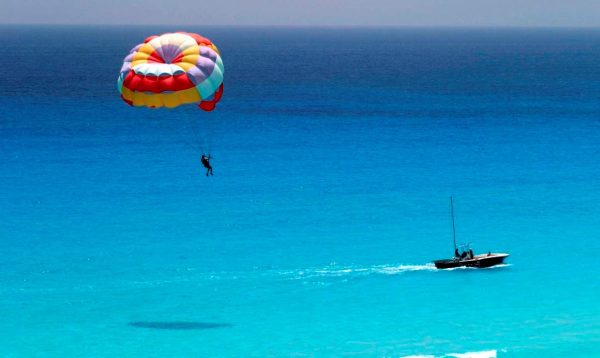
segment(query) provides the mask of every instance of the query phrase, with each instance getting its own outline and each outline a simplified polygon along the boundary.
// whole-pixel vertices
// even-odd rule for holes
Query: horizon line
[[[283,25],[273,24],[265,24],[261,25],[253,24],[233,25],[229,24],[214,24],[210,25],[194,24],[112,24],[92,23],[88,24],[76,23],[0,23],[0,26],[50,26],[96,27],[100,26],[109,27],[166,27],[179,26],[231,28],[374,28],[423,29],[449,28],[456,29],[600,29],[600,25],[589,26],[587,25],[532,25],[528,26],[522,25],[350,25],[346,24],[328,25],[320,24],[316,25],[300,24]]]

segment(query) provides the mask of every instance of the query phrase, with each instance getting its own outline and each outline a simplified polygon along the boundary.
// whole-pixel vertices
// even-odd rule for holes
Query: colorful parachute
[[[141,44],[135,46],[124,60],[118,80],[118,88],[124,101],[133,106],[144,106],[154,108],[165,106],[171,108],[184,104],[199,103],[199,107],[207,111],[212,111],[222,95],[224,66],[217,48],[211,41],[199,35],[192,33],[178,32],[149,37]]]

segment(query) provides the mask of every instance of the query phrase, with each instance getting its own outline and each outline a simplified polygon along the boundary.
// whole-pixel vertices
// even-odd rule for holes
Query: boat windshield
[[[459,252],[462,252],[471,250],[471,243],[467,243],[465,244],[461,244],[457,246]]]

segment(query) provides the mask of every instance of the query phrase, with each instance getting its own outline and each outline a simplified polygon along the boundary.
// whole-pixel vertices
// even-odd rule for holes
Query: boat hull
[[[476,255],[472,259],[466,259],[460,260],[452,259],[438,260],[434,261],[436,268],[441,269],[447,269],[451,268],[464,267],[485,268],[495,266],[503,263],[505,258],[509,256],[508,254],[495,253],[491,254]]]

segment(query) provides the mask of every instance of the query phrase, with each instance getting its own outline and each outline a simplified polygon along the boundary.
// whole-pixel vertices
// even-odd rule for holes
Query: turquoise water
[[[600,348],[599,274],[600,155],[600,30],[185,28],[211,38],[221,49],[226,69],[225,94],[216,111],[208,114],[191,107],[170,111],[130,108],[117,97],[116,80],[123,56],[147,35],[179,29],[131,27],[0,27],[0,63],[5,70],[0,86],[0,144],[3,162],[0,173],[2,269],[0,273],[0,345],[4,356],[190,356],[210,357],[269,356],[443,356],[453,353],[505,357],[593,357]],[[458,242],[471,242],[476,252],[510,252],[506,266],[483,270],[436,271],[429,262],[453,255],[448,197],[454,195]],[[212,150],[215,176],[207,179],[199,162],[200,151]]]

